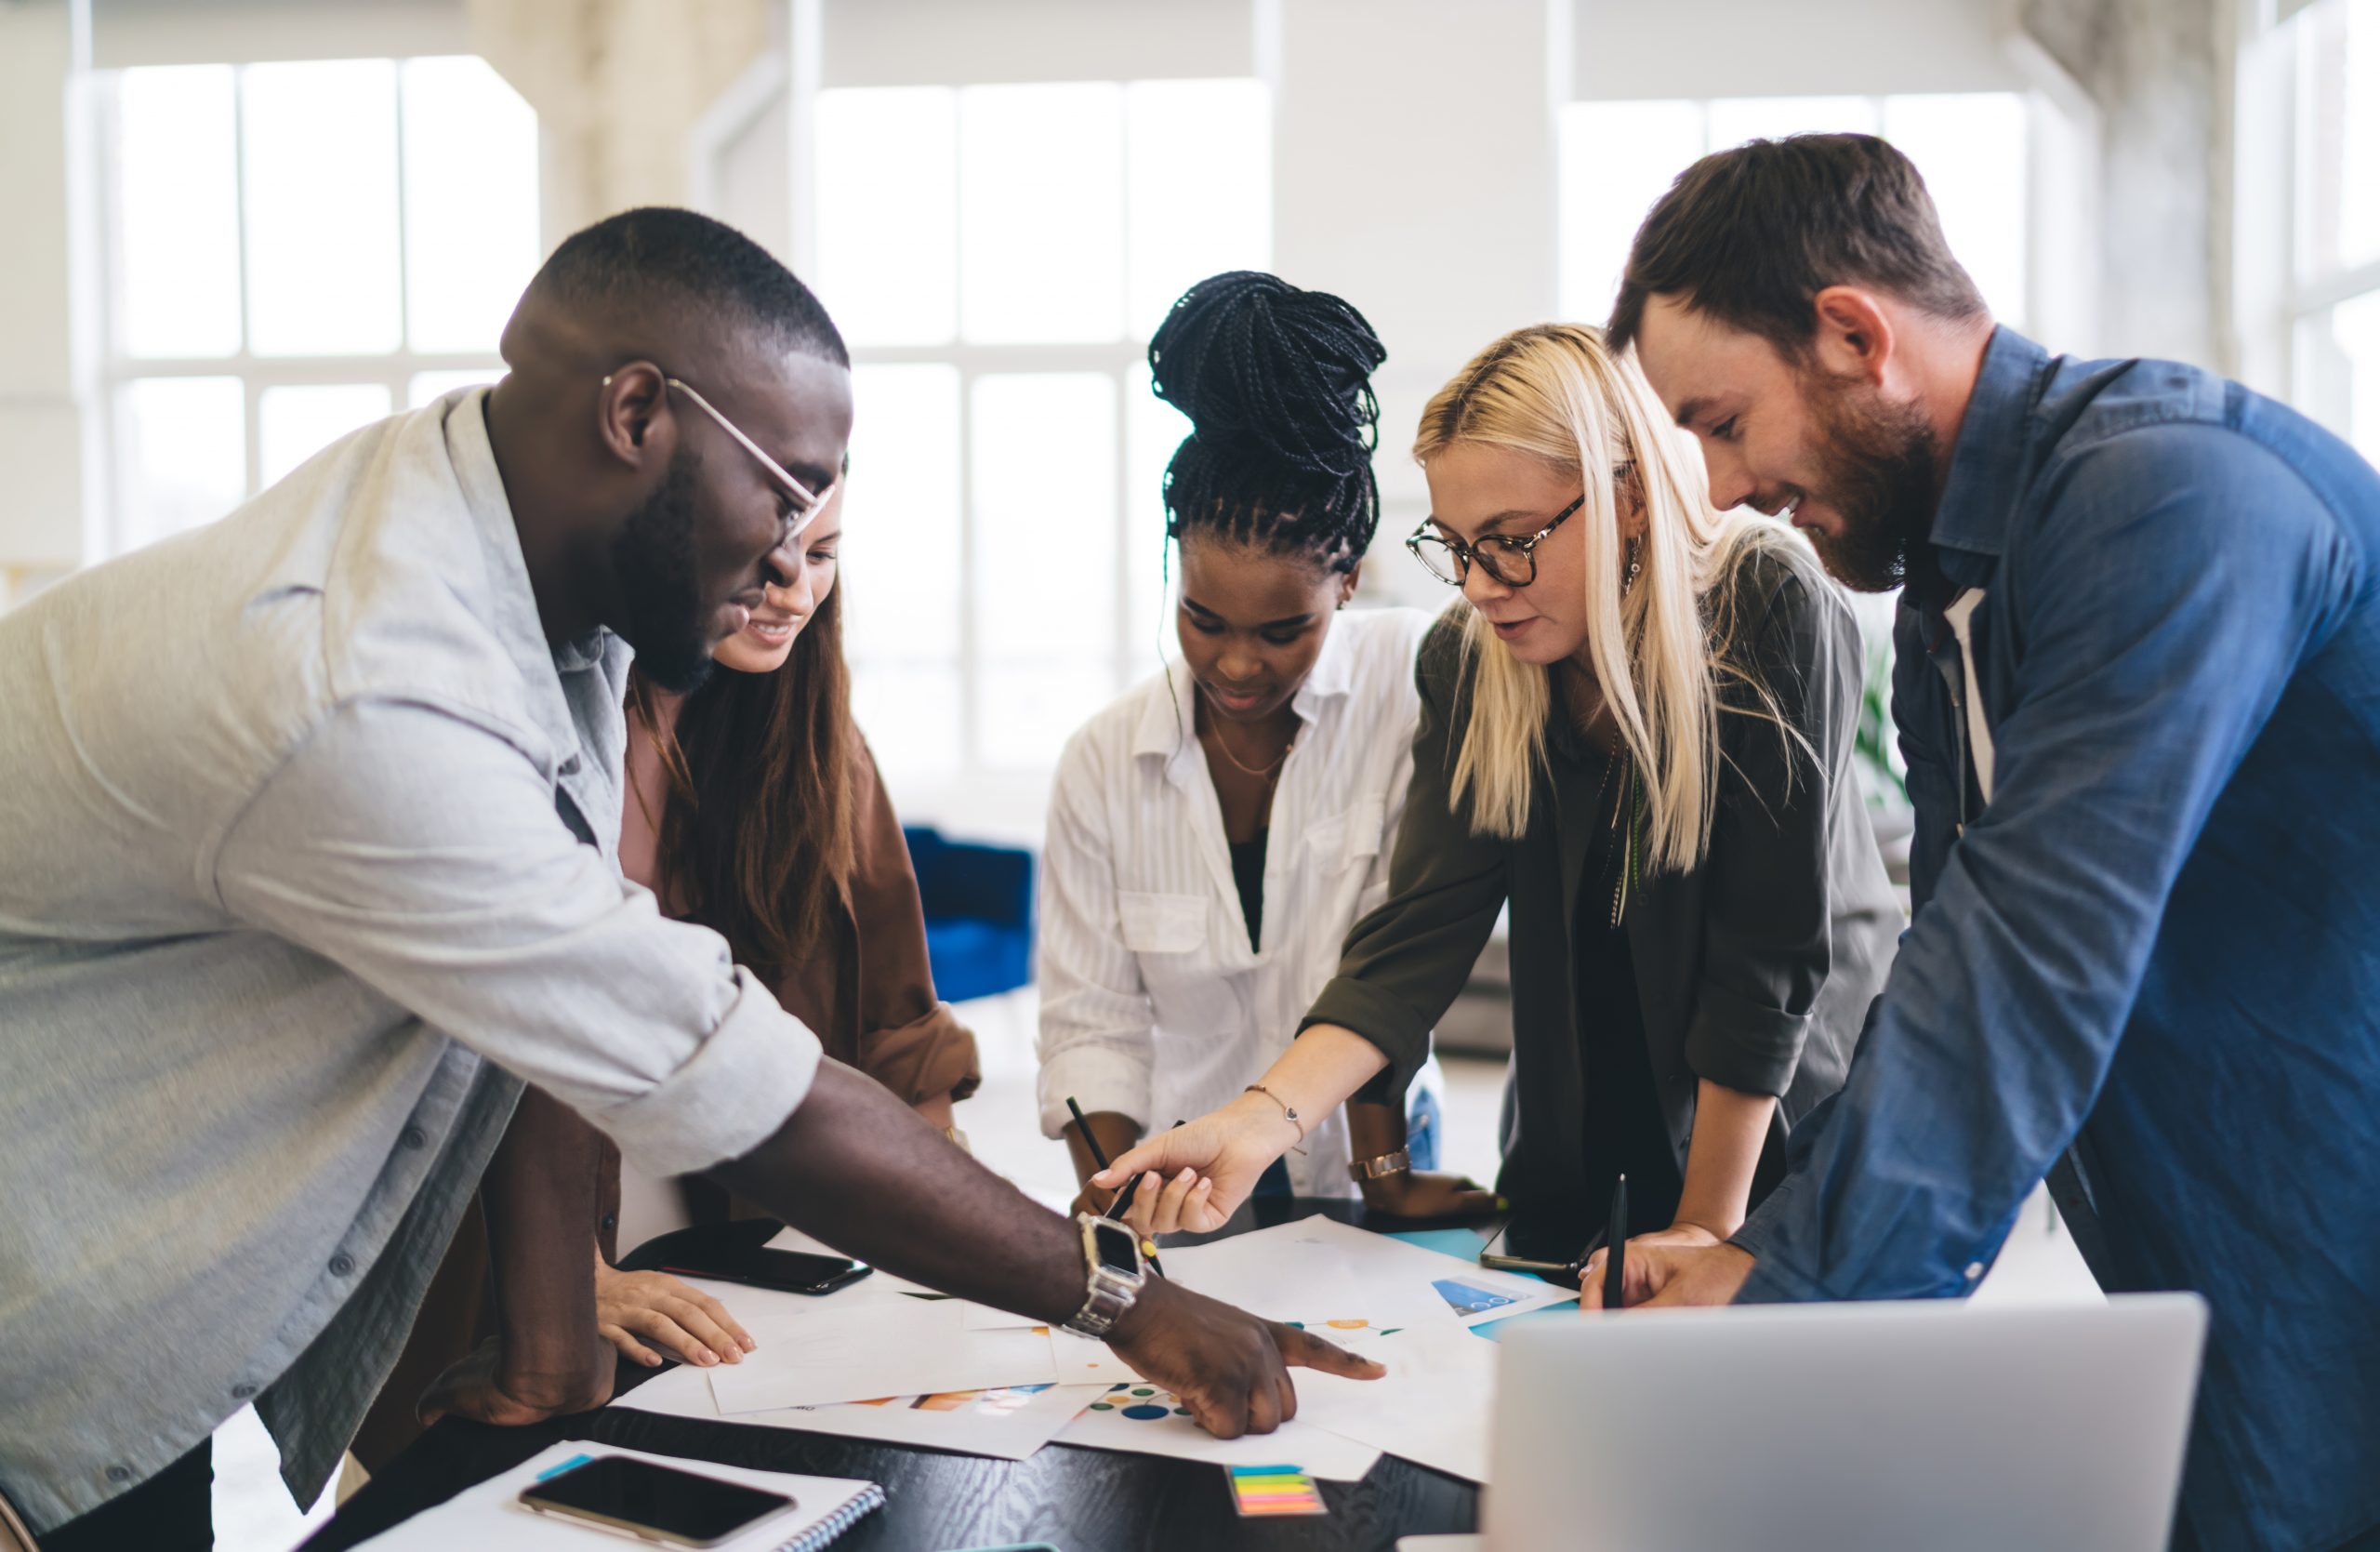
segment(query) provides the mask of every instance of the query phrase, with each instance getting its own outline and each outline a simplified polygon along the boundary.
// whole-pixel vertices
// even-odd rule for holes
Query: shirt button
[[[129,1468],[120,1465],[106,1466],[105,1477],[112,1482],[121,1484],[131,1480],[133,1474]]]
[[[566,776],[577,775],[581,767],[581,760],[578,755],[574,754],[562,761],[557,768],[558,775]]]
[[[401,1144],[408,1149],[418,1149],[424,1147],[427,1139],[426,1134],[420,1127],[408,1125],[401,1134]]]
[[[1987,1268],[1980,1261],[1969,1263],[1964,1271],[1964,1276],[1966,1280],[1971,1281],[1978,1280],[1983,1277]]]
[[[258,1393],[258,1386],[252,1384],[241,1383],[233,1386],[231,1393],[234,1399],[244,1401],[250,1399]]]
[[[329,1270],[334,1276],[344,1278],[351,1275],[355,1268],[353,1258],[343,1252],[334,1255],[329,1264]]]
[[[615,1230],[617,1226],[616,1215],[607,1214],[601,1218],[601,1227],[606,1231]]]

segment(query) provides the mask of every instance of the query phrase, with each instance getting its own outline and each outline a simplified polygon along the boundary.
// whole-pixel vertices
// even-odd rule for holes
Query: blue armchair
[[[930,963],[939,997],[952,1002],[1005,992],[1028,984],[1032,979],[1034,856],[1025,849],[950,841],[932,829],[906,828],[904,832],[919,883],[925,916]]]

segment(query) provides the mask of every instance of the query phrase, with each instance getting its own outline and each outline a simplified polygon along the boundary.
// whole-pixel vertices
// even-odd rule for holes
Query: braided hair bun
[[[1355,308],[1336,296],[1297,288],[1270,274],[1245,271],[1222,273],[1196,284],[1178,300],[1150,341],[1148,355],[1155,392],[1194,423],[1169,464],[1164,482],[1169,539],[1197,532],[1312,557],[1335,572],[1350,572],[1368,549],[1378,520],[1378,495],[1372,469],[1379,409],[1368,378],[1386,357],[1373,328]]]

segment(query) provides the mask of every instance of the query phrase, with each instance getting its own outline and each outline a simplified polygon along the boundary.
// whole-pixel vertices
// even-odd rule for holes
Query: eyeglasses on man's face
[[[781,549],[798,537],[817,518],[837,487],[831,483],[816,495],[684,380],[664,374],[664,385],[683,394],[751,455],[787,493],[790,506],[775,548]],[[602,381],[607,388],[613,378],[607,375]]]

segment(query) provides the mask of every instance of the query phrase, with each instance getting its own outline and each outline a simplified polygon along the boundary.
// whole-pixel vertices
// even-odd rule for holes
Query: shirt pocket
[[[1310,864],[1324,877],[1332,877],[1361,865],[1368,868],[1380,852],[1385,808],[1382,799],[1363,799],[1339,814],[1308,825],[1305,839]]]
[[[1119,924],[1124,946],[1138,954],[1181,955],[1204,948],[1208,935],[1209,901],[1206,896],[1119,891],[1117,896]]]

